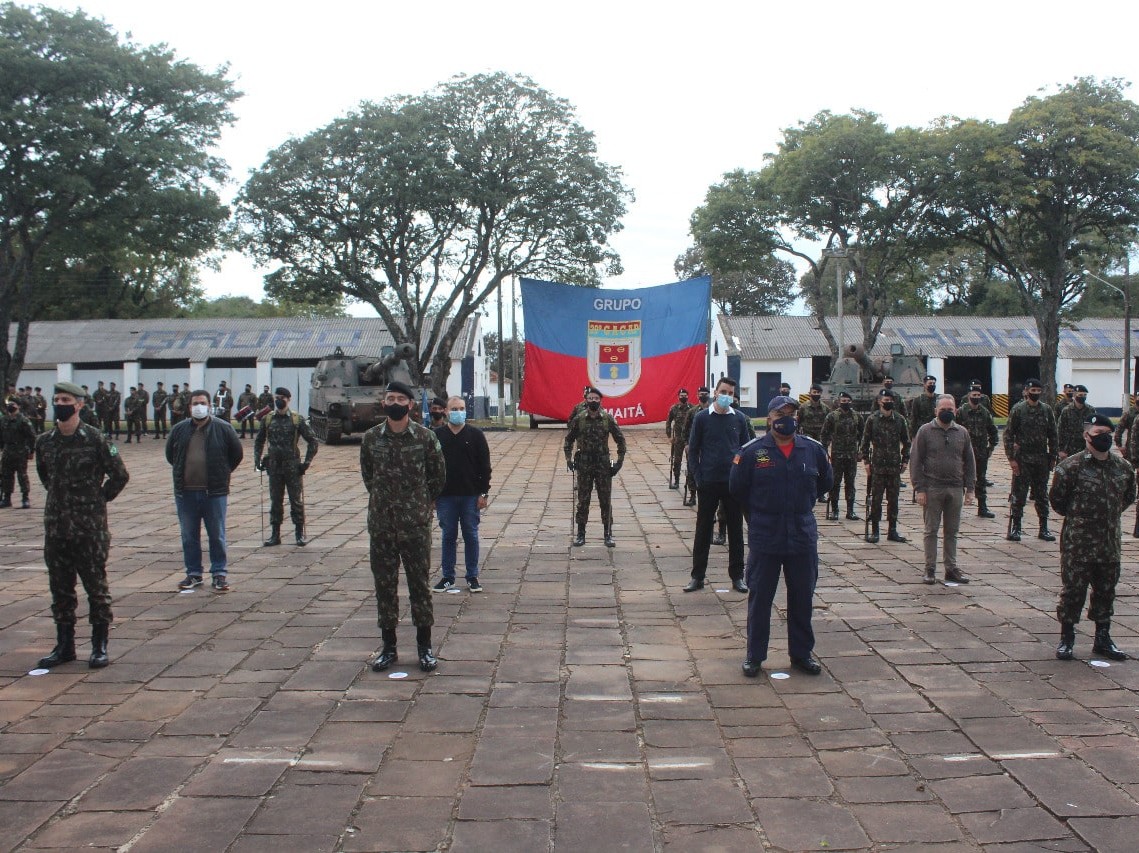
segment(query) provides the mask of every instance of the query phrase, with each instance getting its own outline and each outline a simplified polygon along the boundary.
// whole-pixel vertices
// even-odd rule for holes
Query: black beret
[[[1030,378],[1026,380],[1025,385],[1026,388],[1044,388],[1040,380],[1035,378]],[[1070,385],[1065,387],[1071,387]]]
[[[595,387],[588,387],[587,394],[596,394],[599,398],[603,398],[604,394],[600,390]]]
[[[686,395],[690,392],[685,388],[680,388],[678,394],[682,394]]]
[[[386,391],[389,392],[399,393],[406,396],[410,399],[414,399],[416,395],[411,387],[406,383],[399,380],[392,380],[387,384]]]
[[[814,391],[822,391],[822,389],[821,385],[817,384],[812,384],[809,390]]]
[[[284,397],[291,400],[291,393],[288,388],[282,387],[277,387],[274,392],[275,395]]]
[[[706,386],[702,386],[698,389],[698,393],[709,393],[710,389]]]
[[[1083,385],[1076,385],[1073,389],[1077,392],[1089,393],[1088,388]]]
[[[437,396],[432,398],[430,405],[444,407],[444,409],[447,405],[447,400]]]
[[[1108,428],[1114,430],[1114,425],[1111,419],[1106,415],[1097,412],[1088,416],[1084,421],[1084,429],[1095,426],[1103,426]]]
[[[840,400],[844,398],[849,400],[853,398],[850,393],[845,391],[843,391],[838,394],[838,397]]]
[[[934,381],[936,383],[937,379],[935,376],[931,375],[927,375],[923,377],[923,382],[930,381]]]

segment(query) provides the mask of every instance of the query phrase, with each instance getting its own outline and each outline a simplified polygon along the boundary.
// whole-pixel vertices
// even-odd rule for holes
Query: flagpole
[[[517,280],[516,276],[512,277],[511,310],[512,339],[511,344],[512,379],[513,419],[512,425],[516,430],[518,425],[518,402],[520,395],[520,390],[518,382],[518,369],[516,303],[515,284]]]
[[[710,388],[714,387],[711,376],[712,326],[712,300],[711,296],[712,288],[712,277],[709,275],[709,297],[707,309],[706,330],[706,371],[705,369],[706,380],[700,384],[702,385],[706,384]]]

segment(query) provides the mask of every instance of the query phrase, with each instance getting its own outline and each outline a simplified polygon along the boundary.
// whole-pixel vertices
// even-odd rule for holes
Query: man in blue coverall
[[[812,601],[818,574],[817,528],[814,510],[817,499],[832,488],[833,472],[822,444],[806,436],[796,434],[797,424],[794,415],[799,403],[786,396],[777,396],[768,403],[768,434],[745,444],[733,460],[729,482],[730,492],[748,514],[748,540],[747,579],[749,591],[747,630],[747,656],[741,667],[745,676],[756,678],[768,653],[771,609],[781,572],[786,577],[788,642],[791,666],[812,676],[821,673],[821,665],[813,656],[814,636],[811,624]]]

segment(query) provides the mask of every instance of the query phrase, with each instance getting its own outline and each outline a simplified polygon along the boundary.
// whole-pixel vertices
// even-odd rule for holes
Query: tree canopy
[[[783,314],[791,307],[796,295],[795,270],[790,263],[770,255],[756,259],[752,270],[747,272],[735,271],[720,272],[710,268],[700,247],[692,246],[674,262],[674,270],[681,281],[706,275],[712,276],[712,302],[720,313],[734,315],[772,315]]]
[[[42,7],[34,11],[9,3],[0,6],[0,371],[12,382],[22,367],[40,279],[59,282],[65,269],[85,280],[134,277],[136,284],[160,269],[175,271],[217,245],[228,213],[214,188],[226,178],[226,166],[210,152],[222,128],[234,120],[229,108],[238,96],[223,67],[212,73],[178,59],[164,46],[142,47],[120,39],[103,23],[80,12],[68,13]],[[10,350],[9,323],[17,320],[17,339]]]
[[[236,210],[243,248],[252,256],[277,268],[267,277],[266,291],[274,297],[313,302],[342,296],[374,306],[398,342],[417,346],[419,373],[430,363],[431,385],[437,394],[445,390],[452,341],[465,322],[508,276],[526,275],[596,286],[603,275],[620,273],[619,257],[608,247],[632,194],[622,184],[619,170],[597,160],[593,135],[575,120],[573,107],[524,77],[496,73],[458,77],[424,94],[362,104],[356,111],[273,151],[240,192]]]

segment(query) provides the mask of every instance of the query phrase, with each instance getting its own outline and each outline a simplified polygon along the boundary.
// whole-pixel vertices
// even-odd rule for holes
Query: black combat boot
[[[604,533],[604,545],[609,548],[615,548],[616,543],[613,537],[611,527],[606,527]]]
[[[978,509],[977,516],[988,519],[992,519],[996,517],[988,508],[985,500],[978,501]]]
[[[295,528],[295,542],[297,546],[303,547],[308,543],[304,535],[304,528],[303,524],[297,524]]]
[[[1119,661],[1128,659],[1128,655],[1118,648],[1114,643],[1110,635],[1110,622],[1097,622],[1093,646],[1093,652],[1100,654],[1112,660]]]
[[[29,496],[25,494],[26,495],[22,495],[21,508],[26,509],[30,508],[30,503]]]
[[[879,542],[879,521],[873,518],[870,522],[870,534],[866,536],[866,540],[868,543],[875,544]]]
[[[1139,512],[1137,512],[1135,525],[1133,532],[1133,538],[1139,539]]]
[[[895,521],[889,523],[889,527],[887,537],[888,541],[899,543],[904,543],[908,540],[900,534],[897,529],[897,522]]]
[[[392,664],[397,662],[398,658],[396,646],[396,629],[381,628],[381,633],[383,646],[380,653],[371,664],[371,667],[374,672],[381,672],[387,670]]]
[[[845,519],[854,521],[861,520],[855,510],[855,505],[853,501],[847,501],[847,509]],[[837,516],[837,503],[836,505],[836,518]]]
[[[76,660],[75,645],[75,624],[56,624],[57,635],[57,644],[50,654],[40,659],[38,663],[38,667],[49,669],[61,664]]]
[[[109,629],[109,623],[103,622],[92,623],[92,651],[88,662],[91,669],[103,668],[109,665],[108,649]]]
[[[838,503],[837,499],[833,501],[828,501],[826,519],[829,520],[839,520],[839,512]]]
[[[718,526],[717,531],[711,540],[711,544],[719,546],[722,546],[726,544],[726,534],[725,530],[722,526]]]
[[[0,493],[0,508],[10,508],[12,505],[10,497],[7,493]]]
[[[276,546],[281,544],[280,532],[281,526],[280,524],[273,524],[271,527],[271,536],[262,544],[265,546]]]
[[[1015,513],[1010,516],[1009,530],[1006,536],[1007,541],[1021,542],[1022,530],[1022,515]]]
[[[1061,630],[1060,639],[1055,652],[1056,658],[1060,660],[1071,660],[1074,658],[1075,628],[1074,623],[1068,622],[1061,622]]]
[[[576,535],[572,542],[572,546],[579,547],[585,545],[585,525],[578,525]]]
[[[1056,536],[1052,534],[1048,527],[1048,516],[1041,516],[1039,520],[1039,527],[1038,538],[1044,541],[1051,542],[1056,541]]]
[[[417,650],[421,670],[425,672],[429,672],[437,668],[437,660],[431,648],[431,626],[425,627],[417,627]]]

